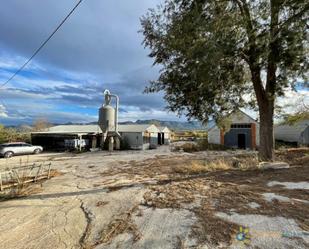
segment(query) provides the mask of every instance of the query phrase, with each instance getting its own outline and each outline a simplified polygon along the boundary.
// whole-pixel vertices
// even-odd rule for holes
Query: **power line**
[[[35,50],[35,51],[32,55],[17,71],[5,82],[1,85],[0,84],[0,89],[4,87],[7,84],[20,72],[24,69],[27,65],[39,52],[47,43],[54,35],[60,28],[71,15],[75,10],[81,3],[84,0],[79,0],[77,4],[74,7],[61,22],[56,28],[48,37],[40,46],[39,48]]]

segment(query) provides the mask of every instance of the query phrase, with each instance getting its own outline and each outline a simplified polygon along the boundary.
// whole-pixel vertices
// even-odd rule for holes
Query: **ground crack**
[[[92,221],[94,216],[92,212],[88,211],[90,210],[86,208],[83,201],[80,199],[79,198],[81,205],[80,203],[80,208],[83,212],[86,220],[86,227],[79,241],[81,248],[89,248],[88,242],[87,242],[91,232],[92,226]]]

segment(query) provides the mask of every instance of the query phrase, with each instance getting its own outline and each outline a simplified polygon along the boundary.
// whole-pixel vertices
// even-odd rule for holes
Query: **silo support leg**
[[[113,137],[110,137],[109,140],[109,144],[108,142],[109,146],[109,151],[113,151],[114,144],[114,140]]]
[[[120,140],[117,136],[115,139],[115,146],[116,150],[120,150]]]

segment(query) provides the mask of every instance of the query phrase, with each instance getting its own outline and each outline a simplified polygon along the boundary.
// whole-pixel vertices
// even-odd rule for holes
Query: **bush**
[[[207,150],[225,150],[229,149],[229,148],[225,146],[220,144],[216,144],[208,143],[208,140],[206,139],[201,139],[203,140],[198,140],[197,145],[198,143],[198,147],[200,151]]]
[[[229,148],[223,145],[217,144],[212,144],[208,143],[207,139],[200,139],[202,140],[198,140],[197,143],[186,143],[182,145],[176,146],[175,146],[174,150],[177,151],[184,150],[182,151],[190,153],[195,152],[209,150],[225,150],[229,149]]]
[[[5,128],[4,126],[0,125],[0,144],[2,143],[19,141],[20,142],[27,142],[29,143],[31,139],[30,138],[30,133],[26,133],[18,132],[16,129],[12,128]]]

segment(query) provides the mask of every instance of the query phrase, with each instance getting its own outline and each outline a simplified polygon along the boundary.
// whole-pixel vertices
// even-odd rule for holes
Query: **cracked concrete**
[[[104,179],[104,171],[124,161],[137,160],[142,160],[160,155],[169,155],[170,151],[164,147],[155,153],[149,151],[145,152],[117,152],[111,156],[108,152],[87,153],[79,155],[60,153],[48,153],[30,156],[14,157],[10,159],[0,159],[0,169],[7,168],[25,163],[52,161],[53,168],[62,171],[63,175],[56,177],[42,183],[42,191],[31,196],[0,202],[0,248],[10,249],[35,248],[96,248],[95,242],[100,240],[100,233],[104,227],[119,215],[140,203],[143,197],[144,191],[140,186],[109,193],[102,183]],[[103,207],[96,204],[100,201],[106,203]]]
[[[20,165],[20,159],[22,163],[43,162],[52,162],[53,167],[64,174],[41,183],[42,187],[40,192],[29,196],[0,202],[0,248],[10,249],[37,248],[51,249],[74,248],[97,249],[118,248],[122,249],[133,248],[202,248],[190,235],[191,229],[197,219],[192,211],[199,202],[194,204],[187,204],[187,209],[153,208],[140,205],[143,201],[143,196],[149,186],[157,183],[156,179],[139,177],[130,178],[124,172],[116,176],[107,174],[112,168],[129,167],[134,162],[141,162],[159,156],[163,158],[200,157],[214,158],[219,155],[228,156],[229,152],[190,153],[172,153],[167,146],[162,146],[158,150],[142,151],[123,151],[111,154],[107,152],[98,152],[78,154],[60,153],[49,153],[5,159],[0,159],[0,170],[13,166]],[[263,219],[267,224],[278,223],[275,229],[280,230],[287,223],[297,232],[301,231],[294,221],[276,217],[272,220],[261,216],[257,217],[229,216],[225,214],[220,214],[222,219],[230,220],[251,227],[254,235],[254,227],[259,227],[261,223],[253,224],[246,222]],[[111,233],[110,240],[105,244],[106,229],[115,221],[119,219],[130,210],[133,210],[129,218],[130,225],[120,233]],[[138,240],[134,241],[134,233],[133,228],[142,235]],[[260,209],[259,204],[251,202],[252,208]],[[256,245],[266,245],[263,240],[256,240]],[[118,184],[126,185],[126,188],[117,188]],[[287,239],[283,239],[288,241],[293,246],[294,242]]]

